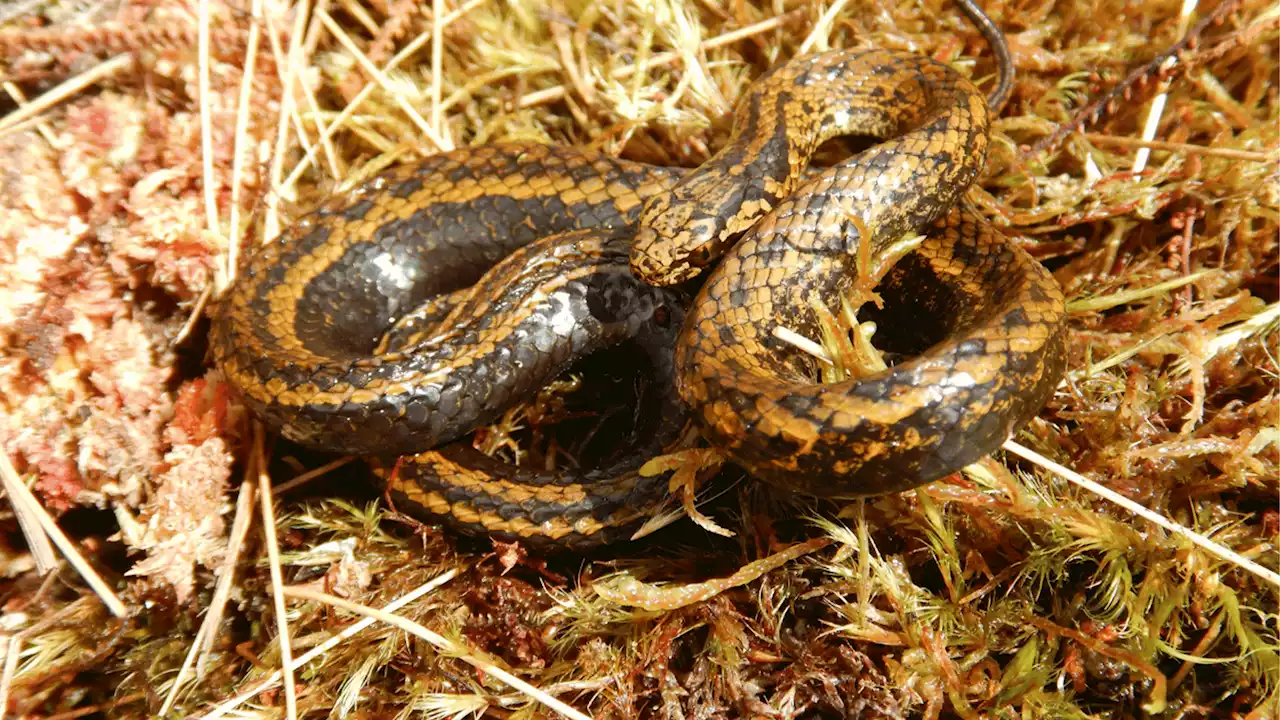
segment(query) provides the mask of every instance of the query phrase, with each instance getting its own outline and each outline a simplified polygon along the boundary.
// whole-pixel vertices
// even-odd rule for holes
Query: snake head
[[[644,207],[630,254],[630,264],[633,275],[650,285],[669,286],[678,284],[697,276],[723,253],[725,242],[721,239],[723,223],[717,222],[716,218],[699,213],[697,203],[681,202],[678,194],[652,197]]]

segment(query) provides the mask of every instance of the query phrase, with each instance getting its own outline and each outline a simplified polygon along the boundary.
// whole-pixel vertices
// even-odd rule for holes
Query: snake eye
[[[709,264],[713,258],[712,245],[709,243],[705,243],[692,249],[689,253],[687,259],[690,264],[695,267],[704,267]]]

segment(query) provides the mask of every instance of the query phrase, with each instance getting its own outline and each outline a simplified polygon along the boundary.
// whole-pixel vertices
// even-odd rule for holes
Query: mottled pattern
[[[666,496],[666,474],[643,477],[637,472],[642,463],[676,445],[684,430],[686,411],[673,390],[675,340],[684,314],[677,307],[665,321],[645,324],[630,342],[645,358],[657,399],[657,411],[631,428],[630,437],[620,439],[621,448],[613,460],[595,469],[548,472],[513,465],[485,456],[464,440],[403,459],[397,466],[390,461],[374,461],[375,474],[382,479],[396,506],[430,519],[442,519],[464,532],[485,533],[499,539],[518,540],[532,547],[582,548],[623,539],[652,514]]]
[[[944,324],[948,338],[919,356],[877,374],[837,384],[815,383],[806,358],[771,334],[780,325],[817,337],[809,299],[814,294],[832,307],[839,307],[838,291],[854,270],[851,256],[794,246],[782,236],[797,224],[818,227],[801,193],[771,222],[743,242],[708,279],[691,312],[677,354],[677,381],[682,399],[695,408],[706,439],[753,475],[791,490],[825,497],[857,497],[906,490],[955,471],[993,451],[1040,409],[1060,379],[1065,365],[1062,292],[1045,269],[986,225],[957,209],[930,228],[928,238],[890,279],[921,295],[914,302],[936,313],[930,321]],[[857,239],[857,232],[847,227],[828,236]]]
[[[695,171],[686,175],[669,192],[646,199],[631,256],[633,273],[654,285],[670,285],[692,278],[794,190],[815,151],[825,141],[843,135],[900,136],[909,129],[917,132],[880,153],[887,159],[895,151],[927,153],[955,171],[967,172],[970,181],[985,159],[987,111],[981,97],[972,97],[977,106],[967,107],[971,99],[955,85],[964,80],[947,67],[914,54],[876,49],[818,54],[794,60],[763,76],[737,106],[730,142]],[[886,165],[868,164],[863,167],[873,173]],[[900,184],[896,176],[882,174],[883,180]]]
[[[437,156],[375,178],[351,193],[334,198],[249,258],[216,313],[212,338],[214,358],[224,375],[268,428],[318,450],[374,455],[422,452],[395,462],[372,461],[397,507],[428,520],[445,520],[462,530],[557,547],[584,547],[621,538],[652,513],[665,495],[666,477],[640,477],[638,466],[681,440],[686,412],[672,389],[675,337],[685,314],[681,295],[638,283],[627,268],[630,240],[641,197],[669,187],[678,172],[620,161],[570,147],[488,146]],[[508,408],[531,397],[578,359],[606,346],[630,342],[646,357],[660,395],[653,418],[634,430],[625,451],[607,466],[586,472],[540,472],[490,459],[456,438],[501,416]]]
[[[788,488],[818,496],[855,497],[904,490],[953,472],[991,452],[1042,406],[1063,372],[1063,297],[1055,281],[1039,264],[992,229],[954,207],[986,161],[989,113],[985,100],[969,82],[945,66],[911,54],[879,50],[855,53],[832,53],[803,67],[838,67],[861,78],[840,84],[838,111],[852,120],[839,125],[843,131],[884,137],[886,141],[803,181],[724,255],[695,300],[677,351],[677,384],[682,399],[697,411],[706,439],[753,475]],[[869,242],[873,254],[912,231],[928,231],[928,238],[892,279],[911,286],[916,306],[930,310],[929,322],[946,326],[946,339],[919,357],[876,375],[837,384],[815,383],[811,360],[772,335],[779,326],[818,338],[812,303],[816,299],[835,309],[855,276],[859,244]],[[662,253],[633,247],[632,267],[647,266],[660,254],[677,265],[685,251],[672,248],[691,239],[688,225],[683,233],[654,244]],[[723,196],[712,191],[704,198],[686,198],[680,214],[701,219],[723,211]],[[678,183],[676,191],[720,182],[725,173],[704,179],[701,167]]]
[[[625,539],[665,501],[668,480],[665,473],[642,477],[639,465],[671,448],[681,447],[686,411],[671,388],[674,381],[673,352],[682,316],[678,314],[665,324],[649,324],[633,341],[646,356],[657,396],[657,412],[632,428],[631,437],[620,439],[620,448],[613,460],[595,469],[548,472],[511,465],[482,454],[464,440],[402,459],[398,466],[389,461],[374,461],[376,475],[383,480],[393,503],[400,508],[426,518],[441,519],[463,532],[487,534],[498,539],[519,541],[531,547],[545,549],[584,548]]]
[[[598,348],[633,337],[659,312],[668,317],[679,307],[674,295],[637,283],[626,266],[630,232],[642,195],[660,191],[674,181],[673,171],[620,161],[586,151],[535,145],[486,147],[440,155],[373,179],[353,192],[331,200],[250,258],[222,302],[213,325],[214,360],[254,413],[287,438],[318,449],[357,454],[418,452],[457,438],[531,396],[575,361]],[[432,333],[434,320],[447,312],[439,333]]]
[[[955,206],[985,162],[990,110],[973,85],[945,66],[909,53],[869,49],[800,58],[763,77],[741,103],[731,144],[691,174],[625,162],[584,151],[544,146],[487,146],[444,154],[390,173],[326,204],[249,259],[216,314],[212,340],[215,361],[255,414],[285,436],[318,449],[380,456],[376,471],[401,509],[463,528],[547,547],[582,547],[619,538],[656,508],[666,481],[637,474],[639,462],[677,443],[686,408],[693,408],[708,440],[758,477],[813,495],[857,496],[898,490],[929,481],[987,454],[1042,405],[1063,370],[1063,297],[1052,276],[1017,247]],[[636,342],[661,382],[679,390],[663,393],[652,427],[635,431],[615,460],[592,472],[545,473],[499,463],[454,440],[533,394],[576,360],[603,346]],[[884,286],[908,297],[945,339],[920,356],[877,375],[831,386],[812,382],[812,361],[772,338],[778,325],[813,334],[812,298],[838,307],[839,292],[851,284],[861,242],[876,251],[910,231],[927,229],[931,236],[889,274]],[[887,139],[839,166],[816,172],[806,167],[812,152],[828,137],[853,132]],[[693,277],[723,254],[687,315],[679,294],[656,288]],[[995,95],[1007,91],[1007,71]]]

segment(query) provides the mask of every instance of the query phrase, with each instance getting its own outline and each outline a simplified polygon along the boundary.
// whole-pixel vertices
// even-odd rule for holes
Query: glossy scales
[[[1051,276],[1021,249],[956,205],[985,164],[990,110],[978,90],[948,67],[912,54],[880,50],[831,54],[805,65],[870,75],[873,79],[843,83],[829,112],[842,115],[841,131],[883,137],[884,142],[800,182],[726,251],[695,299],[677,350],[677,385],[682,399],[693,408],[710,443],[754,475],[792,490],[820,496],[856,497],[903,490],[936,479],[990,453],[1044,404],[1064,370],[1064,310],[1062,293]],[[832,385],[814,382],[813,361],[773,335],[779,326],[819,338],[813,301],[837,308],[857,273],[856,257],[864,241],[875,255],[910,232],[928,232],[926,241],[889,277],[935,323],[945,324],[945,338],[918,357],[878,374]],[[653,201],[642,215],[641,237],[653,237],[654,251],[636,244],[631,267],[650,270],[656,256],[676,262],[699,251],[675,247],[694,240],[688,230],[670,236],[646,232],[649,209],[666,201]],[[724,205],[723,194],[708,189],[706,197],[684,197],[680,215],[696,218],[717,213]],[[720,186],[725,173],[703,167],[682,179],[674,190]],[[684,277],[690,270],[676,268],[671,277]]]
[[[332,199],[250,258],[221,303],[213,328],[214,358],[226,378],[270,429],[313,448],[357,454],[417,452],[451,440],[500,416],[507,408],[530,397],[578,359],[596,349],[633,337],[656,313],[672,315],[677,297],[636,282],[627,269],[628,234],[643,195],[656,193],[674,181],[674,172],[565,148],[511,145],[486,147],[440,155],[375,178],[350,193]],[[447,330],[433,334],[434,313],[448,316]],[[399,345],[380,342],[394,328]]]
[[[988,142],[989,108],[972,84],[945,66],[910,53],[866,49],[797,59],[760,79],[739,105],[732,142],[706,165],[688,174],[549,145],[486,146],[442,154],[385,174],[327,203],[248,259],[215,315],[213,358],[252,410],[273,429],[316,449],[405,458],[377,463],[391,498],[415,514],[448,520],[461,528],[550,547],[580,547],[617,539],[656,508],[667,482],[638,476],[635,467],[679,438],[686,406],[693,409],[707,438],[732,459],[766,480],[815,495],[857,496],[899,490],[936,478],[988,453],[1043,404],[1063,370],[1063,297],[1052,277],[1028,255],[956,205],[983,166]],[[679,388],[664,395],[652,433],[632,437],[634,453],[593,472],[544,473],[498,463],[453,440],[531,396],[578,357],[620,342],[635,342],[658,378]],[[882,285],[902,296],[945,338],[923,353],[880,374],[830,386],[810,381],[812,362],[773,338],[775,327],[812,332],[811,298],[838,306],[838,293],[853,281],[860,242],[878,250],[907,232],[925,229],[930,237],[891,271]],[[849,133],[877,135],[886,141],[831,169],[805,172],[809,157],[826,138]],[[680,295],[645,284],[670,285],[697,275],[722,255],[687,314]],[[1007,61],[995,97],[1008,90]]]

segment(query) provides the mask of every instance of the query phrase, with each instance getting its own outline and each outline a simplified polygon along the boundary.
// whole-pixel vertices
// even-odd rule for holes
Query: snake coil
[[[390,171],[324,204],[249,257],[217,309],[211,340],[214,361],[253,413],[272,430],[315,449],[372,456],[398,507],[476,531],[550,547],[578,547],[616,540],[660,505],[667,481],[638,473],[639,463],[678,442],[689,412],[713,446],[763,480],[812,495],[850,497],[903,490],[940,477],[991,452],[1044,404],[1065,367],[1063,293],[1047,270],[958,202],[985,164],[991,114],[987,99],[954,69],[915,54],[884,50],[849,50],[796,58],[759,79],[738,105],[731,140],[715,157],[691,172],[624,161],[584,150],[542,145],[490,145],[444,153]],[[580,358],[620,342],[634,342],[658,376],[676,387],[658,400],[657,421],[634,437],[634,452],[594,471],[545,472],[508,466],[482,455],[458,439],[530,397]],[[815,328],[814,299],[835,307],[855,276],[862,243],[877,251],[915,230],[928,232],[922,244],[894,267],[881,285],[930,318],[916,338],[932,347],[884,372],[833,385],[813,382],[813,362],[772,336],[778,324],[803,332]],[[827,138],[850,134],[872,135],[885,141],[833,167],[805,175],[810,156]],[[1003,70],[992,103],[1007,97],[1011,65],[999,31],[967,0],[961,4],[993,43]],[[692,304],[676,287],[710,269]]]

